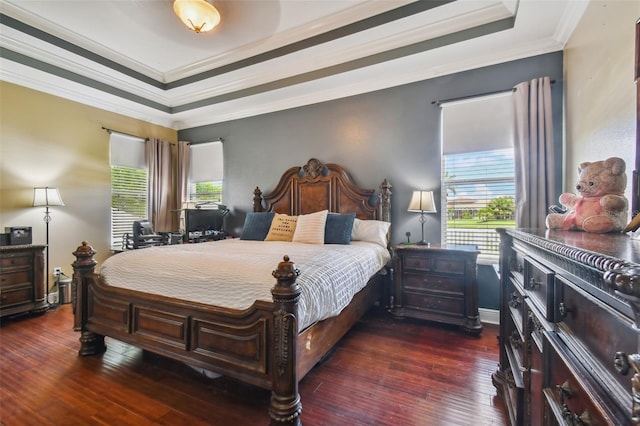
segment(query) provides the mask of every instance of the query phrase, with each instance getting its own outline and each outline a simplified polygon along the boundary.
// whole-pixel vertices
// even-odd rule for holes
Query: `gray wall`
[[[555,140],[557,147],[557,170],[561,177],[563,64],[562,52],[547,54],[351,97],[248,118],[183,130],[178,133],[178,140],[200,142],[224,138],[225,172],[224,201],[233,212],[225,226],[228,231],[239,234],[246,212],[250,210],[254,187],[258,186],[266,193],[274,188],[282,172],[292,166],[301,166],[310,158],[344,165],[360,187],[377,188],[385,177],[393,184],[392,216],[392,243],[405,241],[405,232],[411,231],[413,240],[421,233],[417,215],[406,212],[412,189],[437,189],[436,198],[439,212],[440,162],[440,108],[431,102],[508,89],[523,81],[547,75],[556,82],[553,86]],[[432,242],[440,241],[440,215],[430,215],[425,225],[425,239]],[[556,190],[559,196],[561,182]],[[497,308],[497,290],[494,303]]]

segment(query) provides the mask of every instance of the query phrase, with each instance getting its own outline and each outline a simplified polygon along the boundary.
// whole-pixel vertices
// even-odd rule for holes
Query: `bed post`
[[[298,381],[296,364],[297,358],[297,343],[298,329],[297,324],[298,302],[301,290],[296,281],[299,272],[286,254],[273,274],[277,282],[271,290],[274,304],[274,321],[273,346],[271,364],[273,383],[269,412],[271,419],[271,425],[301,425],[299,416],[302,408],[298,391]]]
[[[74,331],[81,331],[80,341],[81,345],[79,352],[80,356],[93,355],[103,353],[106,349],[104,342],[104,336],[95,334],[86,330],[86,326],[88,311],[88,281],[93,275],[95,271],[95,267],[97,263],[93,257],[97,252],[85,241],[72,253],[76,258],[72,265],[74,271],[73,276],[74,288],[73,297]]]
[[[262,212],[264,209],[262,203],[262,193],[258,186],[256,187],[254,191],[253,204],[253,212]]]
[[[380,220],[388,222],[391,222],[391,189],[392,185],[391,185],[386,178],[381,184],[379,188],[380,189],[379,196],[380,216]]]

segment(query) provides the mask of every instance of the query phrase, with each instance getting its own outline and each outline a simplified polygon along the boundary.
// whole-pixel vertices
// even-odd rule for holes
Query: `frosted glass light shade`
[[[62,200],[59,192],[57,188],[41,187],[34,188],[34,193],[33,206],[65,206]]]
[[[175,0],[173,6],[174,12],[182,21],[187,27],[198,33],[210,31],[219,24],[221,17],[217,9],[211,4],[204,0]]]

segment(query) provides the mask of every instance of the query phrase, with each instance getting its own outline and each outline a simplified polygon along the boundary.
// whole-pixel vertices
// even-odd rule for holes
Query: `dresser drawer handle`
[[[622,375],[627,375],[631,367],[627,354],[623,352],[616,352],[614,359],[614,366],[617,371]]]
[[[574,394],[574,392],[571,387],[568,380],[561,385],[556,385],[556,388],[558,391],[559,398],[562,404],[564,404],[565,397],[567,399],[571,399],[571,398]]]
[[[513,347],[517,349],[521,347],[523,342],[522,341],[519,334],[515,329],[509,337],[509,340]]]
[[[622,375],[626,375],[631,371],[635,372],[632,381],[632,388],[631,390],[633,395],[640,393],[640,386],[637,384],[640,383],[640,354],[636,354],[628,355],[623,352],[616,352],[614,359],[614,368]],[[636,396],[634,396],[631,411],[633,421],[637,423],[640,419],[640,402]]]
[[[558,311],[559,315],[563,318],[565,318],[567,317],[569,313],[573,312],[573,309],[567,308],[565,304],[562,302],[561,302],[558,307]]]
[[[571,412],[569,408],[565,405],[563,408],[563,417],[566,423],[567,424],[573,426],[588,426],[592,425],[592,423],[589,412],[586,410],[580,415],[575,414]]]
[[[535,280],[535,278],[531,278],[529,281],[528,286],[527,288],[531,290],[535,290],[540,287],[541,287],[542,283]]]
[[[517,309],[521,304],[522,303],[516,292],[514,291],[511,295],[511,297],[508,303],[512,308]]]

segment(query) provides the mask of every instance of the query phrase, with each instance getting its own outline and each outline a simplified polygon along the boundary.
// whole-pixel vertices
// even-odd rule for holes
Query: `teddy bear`
[[[546,216],[547,229],[577,230],[595,233],[620,232],[624,229],[628,218],[628,201],[624,196],[627,180],[624,160],[617,157],[612,157],[602,161],[588,162],[581,163],[578,168],[578,178],[576,186],[579,196],[572,193],[562,193],[558,200],[566,209],[566,213],[552,213]]]

